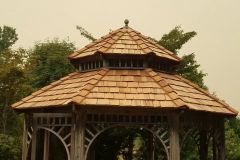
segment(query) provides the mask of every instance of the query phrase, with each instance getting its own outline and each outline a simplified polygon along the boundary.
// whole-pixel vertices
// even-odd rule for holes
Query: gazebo
[[[129,21],[125,20],[125,26],[119,29],[113,31],[72,54],[69,57],[70,62],[74,65],[77,71],[33,93],[29,96],[12,105],[13,109],[18,112],[24,113],[24,125],[22,155],[23,160],[29,159],[34,160],[38,159],[51,160],[53,156],[50,147],[52,138],[58,139],[65,150],[65,155],[67,160],[95,160],[95,150],[94,145],[99,136],[111,128],[120,127],[140,128],[145,130],[160,143],[162,149],[161,154],[161,158],[154,154],[153,145],[149,151],[148,160],[181,160],[181,152],[184,148],[185,141],[191,136],[198,148],[200,160],[207,160],[208,155],[211,154],[214,160],[225,160],[224,118],[237,116],[238,112],[225,103],[193,83],[176,74],[175,71],[182,59],[176,55],[135,30],[128,26]],[[211,153],[209,150],[209,144],[211,144]]]

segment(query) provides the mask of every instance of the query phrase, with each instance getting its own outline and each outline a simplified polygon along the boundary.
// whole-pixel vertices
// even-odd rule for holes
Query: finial
[[[128,19],[125,19],[124,22],[125,23],[125,27],[128,27],[129,21]]]

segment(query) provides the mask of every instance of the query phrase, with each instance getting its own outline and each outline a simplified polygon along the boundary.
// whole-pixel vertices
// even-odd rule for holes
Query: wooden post
[[[171,114],[169,118],[170,132],[170,160],[180,160],[180,153],[179,136],[179,115],[176,113],[172,113],[174,114]]]
[[[85,160],[84,148],[85,126],[85,114],[84,110],[78,110],[76,113],[76,123],[75,140],[75,159],[73,160]]]
[[[31,160],[36,160],[36,147],[37,133],[37,127],[36,118],[33,114],[33,130],[31,144]]]
[[[44,131],[44,140],[43,155],[43,160],[49,160],[49,143],[50,135],[49,131],[45,130]]]
[[[71,160],[74,160],[75,152],[75,138],[76,124],[75,107],[73,110],[72,117],[72,121],[71,119],[72,124],[71,129],[71,143],[70,156]]]
[[[28,133],[28,119],[27,114],[24,114],[24,122],[23,131],[23,135],[22,150],[22,160],[27,160],[28,151],[27,147]]]
[[[204,129],[203,129],[199,131],[200,137],[200,148],[199,153],[200,151],[199,155],[200,153],[200,160],[207,160],[208,155],[208,151],[207,136],[207,131]]]

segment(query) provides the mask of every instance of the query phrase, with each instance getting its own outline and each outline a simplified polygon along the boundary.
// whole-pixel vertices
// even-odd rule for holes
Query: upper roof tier
[[[96,40],[83,48],[75,52],[69,56],[70,60],[74,60],[86,57],[92,56],[96,54],[111,55],[109,54],[128,55],[146,55],[153,54],[158,57],[161,58],[167,59],[171,61],[179,62],[182,59],[172,52],[166,49],[150,39],[150,38],[145,36],[133,29],[128,26],[128,21],[125,21],[125,26],[121,28],[111,32],[97,40]]]

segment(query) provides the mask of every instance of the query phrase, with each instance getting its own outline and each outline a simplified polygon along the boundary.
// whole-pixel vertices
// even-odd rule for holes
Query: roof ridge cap
[[[93,84],[93,86],[88,90],[87,91],[84,96],[82,96],[80,95],[81,91],[80,90],[79,94],[72,98],[71,101],[67,102],[69,103],[74,102],[72,103],[81,104],[81,103],[85,98],[86,100],[86,97],[91,91],[100,81],[104,76],[108,73],[109,69],[104,68],[99,71],[98,72],[99,75],[99,72],[104,71],[106,71],[101,75],[103,76],[99,78],[95,84]],[[88,86],[88,82],[83,88],[82,90],[86,90],[85,87],[87,84]]]
[[[145,70],[150,77],[163,89],[170,98],[172,98],[173,103],[178,107],[180,107],[187,106],[185,102],[183,100],[173,89],[165,80],[165,79],[161,77],[158,73],[154,72],[152,69],[148,68],[149,69],[145,69]],[[159,81],[163,81],[167,84],[165,85],[168,86],[172,91],[170,92],[166,91],[163,86],[159,83]],[[160,77],[160,80],[158,80],[149,73],[151,71],[155,73],[156,73],[156,75]],[[170,93],[174,93],[177,98],[176,98],[173,98],[172,95],[168,94]],[[177,103],[176,101],[178,99]]]
[[[18,102],[15,103],[10,106],[13,108],[18,108],[18,106],[39,95],[45,91],[50,89],[63,82],[64,81],[65,81],[70,78],[70,77],[75,75],[78,72],[74,72],[67,75],[68,76],[63,77],[58,80],[53,82],[46,86],[41,88],[38,90],[32,93],[28,96],[22,99]]]
[[[218,98],[214,96],[209,92],[199,87],[199,86],[188,80],[179,75],[174,75],[185,82],[199,91],[204,93],[206,95],[212,98],[217,101],[217,102],[221,104],[231,111],[237,115],[239,112],[233,108],[229,106],[229,105]]]

